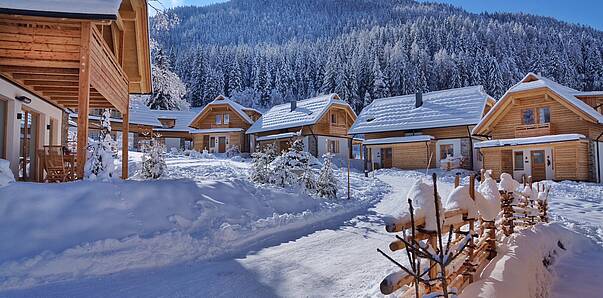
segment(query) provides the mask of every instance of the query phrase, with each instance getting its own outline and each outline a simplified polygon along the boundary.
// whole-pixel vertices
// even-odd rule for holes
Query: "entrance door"
[[[36,157],[35,150],[37,146],[38,122],[38,115],[29,111],[22,111],[21,116],[20,150],[19,167],[19,179],[25,181],[30,181],[35,178],[36,168]]]
[[[224,153],[226,149],[226,137],[219,137],[218,140],[218,152],[220,153]]]
[[[546,170],[545,155],[545,151],[543,150],[535,150],[531,151],[531,172],[532,178],[534,181],[538,181],[545,180],[546,178]]]
[[[391,168],[392,166],[392,148],[381,148],[381,164],[383,168]]]

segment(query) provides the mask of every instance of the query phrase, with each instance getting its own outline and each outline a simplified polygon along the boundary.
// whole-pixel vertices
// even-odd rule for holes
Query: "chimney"
[[[290,103],[291,105],[290,110],[291,112],[295,110],[297,106],[297,104],[296,100],[292,100]]]
[[[422,92],[421,93],[420,91],[415,94],[416,101],[415,102],[415,108],[418,108],[422,106],[423,105]]]

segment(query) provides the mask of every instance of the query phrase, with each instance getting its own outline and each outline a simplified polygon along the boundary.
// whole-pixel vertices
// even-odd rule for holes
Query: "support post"
[[[81,39],[78,92],[78,116],[77,139],[77,173],[78,179],[82,179],[84,175],[84,168],[87,157],[88,131],[90,88],[90,60],[91,24],[90,22],[81,22]]]
[[[368,164],[369,159],[368,158],[368,149],[366,145],[361,145],[363,148],[364,167],[364,171],[365,177],[369,178],[368,177],[368,173],[369,169]]]
[[[122,170],[122,179],[127,179],[128,177],[128,146],[129,136],[128,138],[129,132],[129,112],[127,109],[126,112],[122,114]],[[129,107],[129,100],[128,98],[128,103],[127,107]]]
[[[351,199],[351,195],[350,190],[351,192],[350,177],[350,159],[348,155],[347,164],[347,190],[348,200]]]

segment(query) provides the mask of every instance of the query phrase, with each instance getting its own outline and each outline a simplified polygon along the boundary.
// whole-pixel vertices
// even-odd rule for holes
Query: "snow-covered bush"
[[[292,172],[291,168],[288,163],[288,159],[285,157],[286,153],[281,156],[278,156],[271,164],[271,171],[269,181],[273,184],[283,187],[293,185],[296,183],[297,175],[293,172]]]
[[[86,179],[94,180],[96,179],[107,180],[113,177],[115,167],[114,160],[117,151],[116,142],[111,138],[110,110],[106,108],[102,115],[101,122],[101,128],[98,141],[92,141],[88,148],[88,154],[85,166],[85,171],[84,175]]]
[[[318,195],[325,198],[334,199],[337,197],[337,180],[333,171],[332,164],[332,155],[330,154],[323,155],[324,161],[323,166],[321,169],[316,186]]]
[[[312,168],[308,165],[306,165],[306,167],[303,172],[300,178],[301,186],[305,189],[307,193],[312,193],[316,192],[318,183],[317,178]]]
[[[293,171],[302,171],[306,168],[309,163],[310,159],[310,154],[304,150],[304,145],[303,140],[299,139],[294,141],[289,150],[282,155],[285,160],[285,164]]]
[[[230,145],[227,149],[225,153],[226,156],[230,158],[236,156],[240,155],[240,151],[238,146],[236,145]]]
[[[158,141],[154,136],[143,145],[142,165],[141,172],[142,177],[149,179],[157,179],[163,175],[167,167],[164,154],[165,146]]]
[[[15,179],[13,174],[10,168],[10,163],[8,160],[0,159],[0,187],[6,186],[10,183],[15,182]]]
[[[257,183],[268,183],[270,179],[270,174],[271,172],[269,168],[270,162],[271,162],[270,157],[266,152],[261,151],[257,151],[252,154],[252,164],[250,174],[250,179]]]

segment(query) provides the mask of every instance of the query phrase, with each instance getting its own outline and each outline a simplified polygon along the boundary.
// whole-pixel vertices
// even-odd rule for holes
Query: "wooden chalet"
[[[459,167],[470,169],[476,168],[477,162],[473,149],[473,144],[476,140],[471,134],[471,130],[495,102],[493,98],[486,94],[481,86],[468,87],[386,98],[377,99],[363,109],[356,121],[349,131],[349,135],[364,136],[363,144],[366,149],[365,164],[368,169],[379,168],[422,169],[438,167],[442,167],[447,169]]]
[[[492,139],[476,144],[483,157],[483,168],[492,169],[496,178],[503,172],[512,173],[515,179],[521,180],[523,176],[531,176],[536,180],[550,179],[555,180],[601,180],[603,145],[602,141],[603,131],[603,91],[583,92],[561,85],[545,77],[529,72],[518,84],[512,86],[473,130],[473,134]]]
[[[198,151],[207,150],[212,153],[224,153],[231,147],[237,147],[240,152],[249,153],[251,150],[249,139],[245,133],[257,119],[261,117],[261,113],[254,109],[245,107],[224,96],[218,96],[215,100],[206,105],[191,121],[189,126],[193,128],[190,132],[193,138],[194,149]]]
[[[3,95],[0,101],[6,110],[7,125],[2,126],[4,143],[18,143],[20,148],[7,148],[3,157],[11,160],[11,167],[29,169],[37,165],[33,162],[33,152],[46,145],[61,145],[66,138],[66,129],[58,131],[57,127],[66,127],[67,118],[64,112],[68,109],[77,111],[78,116],[77,167],[77,176],[82,178],[87,151],[89,123],[88,115],[93,108],[110,108],[122,113],[124,135],[129,131],[128,119],[129,93],[151,93],[147,0],[110,0],[104,1],[92,0],[70,1],[66,0],[48,1],[37,0],[25,1],[0,0],[0,78],[7,83],[0,86]],[[124,160],[128,155],[128,138],[124,138],[122,152]],[[28,125],[18,138],[19,120]],[[126,178],[128,162],[123,162],[122,174]],[[33,178],[26,173],[22,178],[26,180]]]
[[[352,155],[352,138],[346,133],[356,119],[356,114],[346,102],[340,99],[337,94],[330,94],[274,106],[252,125],[247,134],[252,135],[251,143],[253,148],[262,147],[266,144],[273,143],[279,151],[288,149],[293,140],[300,138],[304,141],[305,149],[314,156],[319,157],[328,152],[334,154],[336,158],[346,159]]]

